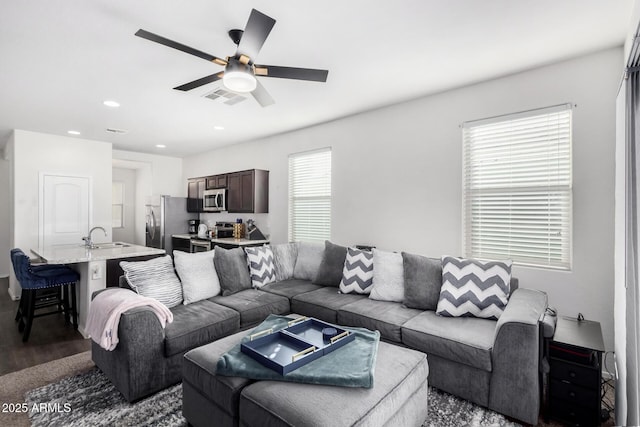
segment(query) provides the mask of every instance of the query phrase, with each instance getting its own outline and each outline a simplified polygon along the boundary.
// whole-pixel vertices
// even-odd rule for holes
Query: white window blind
[[[289,241],[322,241],[330,239],[331,231],[331,148],[315,151],[289,155]]]
[[[571,149],[572,141],[572,107],[568,104],[495,118],[464,123],[463,130],[464,184],[463,198],[464,212],[464,245],[466,256],[485,259],[498,259],[511,258],[516,264],[561,269],[571,269],[572,195],[572,174]]]
[[[124,228],[124,183],[115,181],[112,184],[112,228]]]

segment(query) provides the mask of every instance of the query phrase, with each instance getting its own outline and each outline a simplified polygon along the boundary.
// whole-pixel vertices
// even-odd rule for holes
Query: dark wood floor
[[[80,333],[73,329],[72,325],[65,325],[63,314],[57,314],[34,319],[34,321],[28,343],[22,343],[22,334],[19,333],[17,324],[14,320],[19,302],[11,300],[8,291],[8,278],[0,278],[0,375],[37,365],[46,362],[89,350],[91,341],[84,339]]]

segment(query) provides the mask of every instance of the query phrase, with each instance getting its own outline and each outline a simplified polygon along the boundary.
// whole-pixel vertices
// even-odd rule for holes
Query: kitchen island
[[[78,308],[78,330],[85,338],[89,338],[86,329],[87,316],[91,301],[91,296],[95,291],[106,288],[106,264],[107,260],[134,258],[148,256],[160,256],[165,254],[165,250],[120,242],[96,244],[94,248],[88,248],[83,245],[56,245],[34,249],[30,251],[48,264],[66,264],[80,273],[80,282],[76,288]]]

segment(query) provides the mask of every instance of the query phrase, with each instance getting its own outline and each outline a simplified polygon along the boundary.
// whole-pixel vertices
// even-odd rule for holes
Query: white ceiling
[[[185,156],[226,145],[287,131],[451,88],[504,75],[621,44],[627,33],[633,0],[401,0],[396,2],[373,0],[329,0],[310,2],[295,0],[193,0],[186,2],[174,0],[31,0],[27,1],[4,1],[0,13],[0,147],[14,128],[61,135],[72,129],[80,131],[83,138],[112,142],[115,149]],[[243,28],[253,7],[277,20],[256,62],[264,64],[329,69],[327,83],[259,78],[277,103],[263,109],[251,98],[233,107],[201,97],[213,89],[212,84],[184,93],[171,88],[223,69],[218,65],[134,36],[139,27],[220,57],[234,54],[235,46],[226,34],[230,28]],[[122,107],[114,109],[103,106],[103,100],[116,99]],[[126,129],[129,133],[117,135],[106,132],[106,128]],[[154,144],[166,144],[166,149],[157,149]]]

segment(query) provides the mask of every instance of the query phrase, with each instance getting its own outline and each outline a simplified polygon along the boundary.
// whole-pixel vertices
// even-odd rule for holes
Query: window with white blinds
[[[561,269],[571,269],[572,217],[572,107],[568,104],[495,118],[464,123],[463,128],[464,185],[463,197],[464,221],[464,244],[466,256],[484,259],[502,259],[509,258],[521,265]]]
[[[289,155],[289,241],[322,241],[330,239],[331,231],[331,148],[308,152]]]

